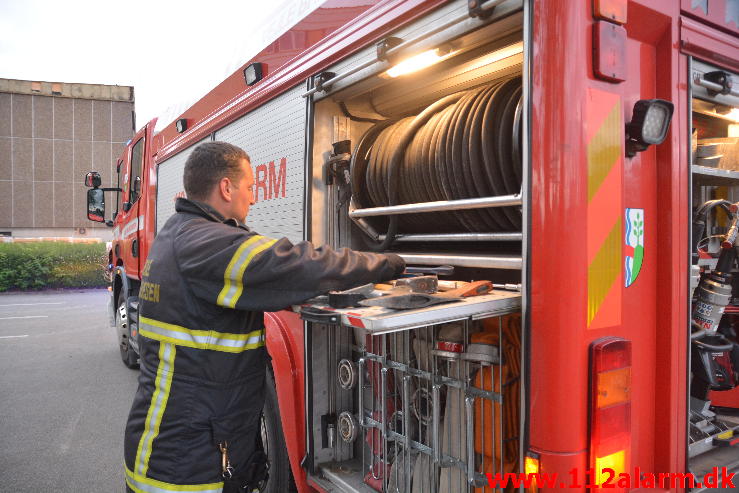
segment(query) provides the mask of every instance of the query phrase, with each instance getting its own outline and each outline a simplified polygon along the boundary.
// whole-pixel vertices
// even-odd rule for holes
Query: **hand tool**
[[[469,283],[464,281],[460,281],[438,280],[438,291],[448,291],[459,288]]]
[[[346,290],[342,291],[330,291],[328,295],[328,304],[334,308],[345,308],[357,306],[359,301],[372,297],[373,292],[375,288],[373,284],[370,283]]]
[[[475,281],[467,284],[459,288],[438,294],[439,297],[462,298],[486,294],[493,290],[493,284],[489,281],[482,280],[480,281]]]
[[[395,281],[395,287],[405,286],[409,286],[414,293],[420,293],[433,294],[437,292],[438,288],[438,277],[435,275],[424,275],[414,277],[402,278]]]
[[[522,284],[495,284],[494,282],[493,287],[494,289],[501,290],[516,291],[520,292],[522,288]]]
[[[363,306],[379,306],[394,309],[416,309],[425,307],[440,303],[445,303],[458,300],[462,298],[450,296],[443,296],[439,294],[413,293],[409,286],[402,286],[393,289],[388,295],[370,299],[359,301],[359,304]]]

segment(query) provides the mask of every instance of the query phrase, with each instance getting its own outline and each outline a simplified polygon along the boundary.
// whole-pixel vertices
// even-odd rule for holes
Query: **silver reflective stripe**
[[[138,475],[133,473],[126,467],[126,483],[137,493],[160,493],[183,492],[216,493],[222,493],[223,482],[197,485],[180,485],[167,483]]]
[[[257,235],[255,235],[242,243],[237,250],[226,268],[224,275],[224,286],[219,295],[216,303],[222,306],[234,308],[243,290],[243,276],[246,269],[251,260],[260,252],[270,247],[276,240]]]
[[[264,346],[264,331],[260,329],[245,334],[225,333],[207,330],[193,330],[180,326],[159,321],[141,316],[139,324],[139,332],[145,337],[163,342],[199,349],[205,349],[236,353]]]

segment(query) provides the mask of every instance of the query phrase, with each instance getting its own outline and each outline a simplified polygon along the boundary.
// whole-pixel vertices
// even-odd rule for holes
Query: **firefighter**
[[[249,157],[242,149],[224,142],[209,142],[194,148],[185,165],[184,186],[188,198],[177,198],[176,211],[157,235],[143,269],[139,300],[140,379],[125,431],[125,472],[128,491],[153,493],[177,491],[219,492],[252,491],[267,479],[266,458],[261,447],[260,414],[263,406],[266,359],[263,312],[280,310],[330,290],[339,290],[362,284],[390,279],[404,271],[404,262],[398,255],[365,253],[344,249],[316,248],[306,241],[293,245],[287,238],[273,239],[257,234],[244,224],[250,206],[254,204],[254,180]]]

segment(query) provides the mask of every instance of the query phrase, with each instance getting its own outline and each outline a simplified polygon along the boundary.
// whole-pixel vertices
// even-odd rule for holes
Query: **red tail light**
[[[615,488],[619,475],[628,471],[630,465],[631,439],[631,342],[618,337],[608,337],[592,342],[590,358],[591,363],[590,374],[591,387],[590,392],[590,466],[594,472],[592,482],[596,485],[601,485],[610,478],[614,478],[608,483],[613,487],[607,488],[596,487],[594,491],[620,492],[624,489]],[[612,473],[603,469],[611,469]]]

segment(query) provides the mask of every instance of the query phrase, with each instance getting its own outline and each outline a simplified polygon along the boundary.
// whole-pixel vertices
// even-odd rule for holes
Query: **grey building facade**
[[[96,237],[109,240],[112,234],[109,227],[88,220],[86,216],[86,189],[83,182],[85,174],[92,170],[100,172],[105,187],[114,186],[115,175],[114,162],[135,132],[134,87],[70,83],[35,82],[0,78],[0,234],[16,237]]]

